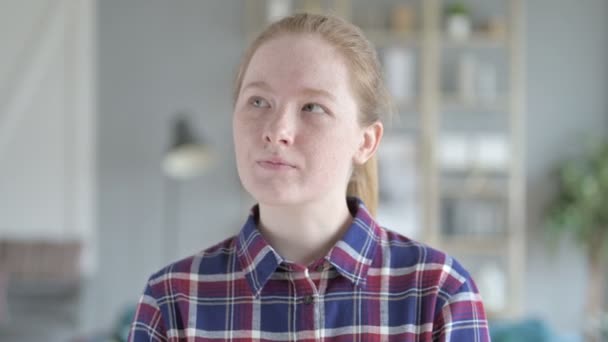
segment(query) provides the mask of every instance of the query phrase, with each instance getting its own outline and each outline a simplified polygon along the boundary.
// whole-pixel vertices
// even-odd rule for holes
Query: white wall
[[[94,94],[92,1],[68,0],[35,0],[29,1],[5,0],[0,3],[0,218],[0,238],[37,239],[44,238],[58,240],[75,239],[83,241],[87,247],[85,258],[86,272],[93,272],[95,266],[94,253],[95,215],[94,211],[95,191],[95,137]]]
[[[99,72],[99,228],[100,262],[99,273],[92,281],[83,307],[86,328],[106,327],[114,321],[122,308],[136,303],[149,275],[177,257],[193,254],[238,231],[247,213],[241,210],[240,187],[233,158],[231,127],[231,91],[234,72],[244,46],[244,36],[241,30],[242,1],[103,0],[98,2]],[[162,173],[161,162],[170,142],[170,120],[177,113],[184,110],[190,113],[196,133],[204,135],[217,157],[214,167],[198,179],[181,183],[169,182]]]

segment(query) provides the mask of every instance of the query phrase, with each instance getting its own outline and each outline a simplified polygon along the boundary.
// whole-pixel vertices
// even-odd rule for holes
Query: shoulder
[[[198,284],[205,281],[212,283],[219,278],[226,278],[230,272],[229,263],[235,252],[235,238],[231,237],[200,252],[167,265],[150,276],[143,293],[140,298],[130,333],[133,341],[165,340],[168,329],[180,329],[183,322],[166,319],[172,317],[177,317],[187,310],[187,304],[183,298],[191,298],[193,288],[199,290]]]
[[[156,289],[164,291],[169,287],[174,291],[178,291],[183,290],[189,292],[190,281],[199,281],[211,278],[215,275],[227,274],[230,264],[236,264],[233,259],[236,257],[236,237],[232,236],[208,248],[197,253],[174,262],[153,273],[149,278],[148,285],[152,289]]]
[[[417,278],[423,278],[425,284],[435,286],[439,288],[439,292],[445,294],[458,292],[459,288],[472,279],[469,273],[460,262],[446,252],[436,249],[416,240],[411,239],[389,229],[385,228],[381,228],[379,242],[379,251],[375,259],[375,264],[379,267],[385,268],[385,272],[396,274],[408,274]]]

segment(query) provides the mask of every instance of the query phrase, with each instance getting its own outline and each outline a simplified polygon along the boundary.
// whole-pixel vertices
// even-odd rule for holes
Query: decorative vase
[[[472,30],[472,25],[471,20],[468,15],[462,14],[452,14],[447,17],[446,29],[449,37],[456,40],[465,40],[469,38],[471,34]]]

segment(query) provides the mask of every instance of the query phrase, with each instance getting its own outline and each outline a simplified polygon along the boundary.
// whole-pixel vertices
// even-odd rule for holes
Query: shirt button
[[[313,296],[309,295],[305,297],[304,298],[304,304],[311,304],[313,301]]]

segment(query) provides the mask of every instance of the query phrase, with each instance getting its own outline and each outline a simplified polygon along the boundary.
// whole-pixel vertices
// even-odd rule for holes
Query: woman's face
[[[267,205],[302,204],[332,198],[344,198],[347,184],[353,162],[362,162],[358,147],[363,143],[363,131],[358,122],[358,107],[350,85],[349,71],[341,55],[330,45],[320,38],[312,35],[283,35],[261,45],[254,54],[245,73],[233,114],[233,131],[238,172],[243,185],[256,200]]]

